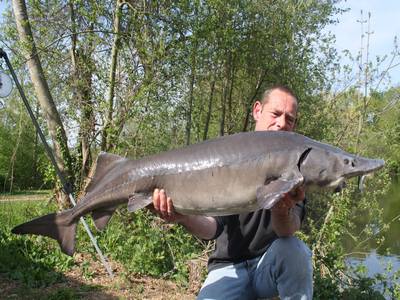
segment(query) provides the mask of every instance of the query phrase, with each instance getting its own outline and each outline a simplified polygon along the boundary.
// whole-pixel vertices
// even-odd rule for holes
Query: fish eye
[[[349,159],[345,158],[347,159],[344,159],[344,164],[347,164],[345,165],[349,164]]]

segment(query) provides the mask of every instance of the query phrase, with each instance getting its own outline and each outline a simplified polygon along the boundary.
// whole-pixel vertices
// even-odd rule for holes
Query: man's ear
[[[259,121],[258,120],[260,117],[262,110],[262,103],[258,100],[253,104],[253,108],[252,111],[253,117],[255,121]]]
[[[300,119],[300,114],[298,113],[297,112],[296,117],[293,129],[294,131],[296,129],[299,123]]]

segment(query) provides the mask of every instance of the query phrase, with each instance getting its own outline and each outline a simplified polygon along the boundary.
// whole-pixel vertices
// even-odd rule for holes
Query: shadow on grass
[[[103,287],[94,285],[86,284],[75,279],[65,276],[63,272],[71,270],[74,264],[73,259],[64,255],[57,253],[53,249],[39,245],[31,240],[26,238],[16,237],[0,230],[0,283],[1,299],[119,299],[106,291],[105,292]]]

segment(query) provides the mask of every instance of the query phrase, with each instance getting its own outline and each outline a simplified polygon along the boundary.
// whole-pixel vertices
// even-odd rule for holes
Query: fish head
[[[384,165],[384,161],[380,159],[371,159],[354,155],[333,147],[308,148],[303,154],[299,162],[299,169],[305,179],[305,186],[315,186],[321,188],[328,188],[336,190],[340,190],[345,184],[345,180],[352,177],[360,176],[371,173],[383,167]]]

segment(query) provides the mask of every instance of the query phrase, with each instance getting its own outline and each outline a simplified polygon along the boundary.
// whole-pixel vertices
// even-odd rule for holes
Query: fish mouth
[[[335,190],[333,191],[335,192],[340,192],[345,186],[346,185],[345,180],[347,178],[343,177],[339,177],[338,179],[332,182],[331,182],[327,185],[326,186],[327,188]]]

